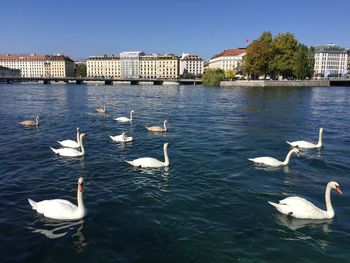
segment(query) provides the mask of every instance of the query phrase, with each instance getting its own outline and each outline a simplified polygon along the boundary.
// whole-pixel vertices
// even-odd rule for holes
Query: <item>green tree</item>
[[[205,71],[202,78],[203,82],[204,85],[209,86],[220,86],[220,82],[225,79],[224,71],[220,69],[211,69],[209,68],[205,70]]]
[[[295,54],[294,75],[297,79],[300,79],[311,78],[313,74],[313,70],[314,58],[313,53],[311,47],[309,50],[307,46],[300,44],[299,44],[298,48]]]
[[[273,58],[269,66],[269,71],[277,75],[283,76],[283,78],[290,78],[294,77],[295,54],[298,48],[298,42],[294,35],[290,33],[285,33],[283,34],[279,33],[272,41],[272,46]]]
[[[263,32],[259,38],[255,40],[248,46],[246,50],[246,54],[243,59],[243,68],[246,74],[248,74],[252,79],[257,78],[262,75],[265,77],[269,72],[269,64],[272,58],[272,36],[271,32]]]
[[[78,64],[77,64],[75,72],[75,76],[78,77],[86,77],[87,75],[86,64],[80,63]]]
[[[232,80],[234,77],[236,73],[237,72],[233,69],[229,69],[224,72],[225,79],[230,80]]]

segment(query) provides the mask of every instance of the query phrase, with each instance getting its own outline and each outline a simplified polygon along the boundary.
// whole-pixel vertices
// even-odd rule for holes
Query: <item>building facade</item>
[[[8,68],[21,70],[21,76],[24,77],[74,77],[74,62],[68,57],[58,54],[54,55],[4,55],[0,56],[0,66],[8,67]]]
[[[188,54],[183,53],[180,59],[180,68],[179,75],[184,75],[184,73],[186,73],[197,76],[202,75],[204,71],[204,60],[200,57],[198,55],[194,55]]]
[[[6,67],[0,66],[0,78],[8,78],[6,77],[14,78],[21,77],[21,70],[17,69],[13,69]]]
[[[143,52],[139,51],[133,51],[131,52],[124,52],[120,53],[120,75],[122,79],[136,79],[140,78],[140,56],[145,54]]]
[[[179,58],[172,54],[166,54],[162,55],[158,54],[152,54],[150,55],[144,55],[140,56],[140,78],[155,79],[153,78],[169,79],[173,79],[178,78],[179,74]]]
[[[246,49],[244,48],[239,48],[237,49],[233,49],[225,50],[218,54],[212,57],[208,62],[208,68],[214,68],[221,69],[225,71],[230,69],[234,69],[242,65],[243,57],[246,53]]]
[[[343,76],[347,74],[348,62],[348,51],[344,48],[341,47],[334,44],[326,44],[328,45],[319,46],[315,47],[315,53],[314,57],[315,61],[314,68],[315,75],[320,76],[328,77],[337,76]]]
[[[87,77],[99,77],[112,78],[117,79],[121,77],[121,69],[120,58],[117,56],[110,56],[104,55],[106,56],[93,56],[89,58],[86,62],[87,72]]]

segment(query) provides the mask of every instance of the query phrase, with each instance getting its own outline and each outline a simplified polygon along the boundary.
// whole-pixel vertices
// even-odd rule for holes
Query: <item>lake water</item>
[[[0,254],[2,262],[246,262],[350,262],[350,174],[350,87],[310,88],[210,88],[199,86],[106,86],[84,85],[0,84]],[[343,196],[332,192],[332,201],[336,214],[333,220],[312,221],[292,219],[278,213],[267,201],[277,201],[287,196],[296,195],[306,198],[325,210],[324,193],[326,184],[333,179],[342,186]],[[76,203],[77,179],[84,176],[84,202],[89,214],[81,221],[63,222],[45,219],[30,208],[27,198],[39,200],[61,198]],[[317,143],[319,127],[324,127],[324,147],[319,150],[302,151],[301,158],[292,157],[288,167],[273,169],[257,166],[248,161],[248,157],[271,156],[283,161],[290,148],[285,141],[305,139]],[[84,158],[71,159],[55,156],[49,147],[59,147],[57,140],[74,139],[77,127],[88,134],[85,142],[86,154]],[[140,170],[132,167],[124,161],[147,156],[163,159],[163,145],[169,143],[170,169]],[[168,119],[169,131],[165,134],[150,134],[143,125],[161,125],[164,119]],[[114,144],[108,135],[120,135],[124,131],[135,139],[131,144]],[[23,128],[17,124],[22,120],[33,119],[40,114],[40,128]],[[134,123],[118,123],[112,118],[129,115],[129,110],[135,110]],[[95,109],[106,103],[108,113],[104,115],[95,113]]]

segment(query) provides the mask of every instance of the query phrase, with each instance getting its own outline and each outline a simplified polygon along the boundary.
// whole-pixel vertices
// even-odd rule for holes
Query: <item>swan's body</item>
[[[130,142],[134,139],[131,137],[127,137],[127,136],[124,131],[121,135],[115,136],[110,136],[111,139],[116,142]]]
[[[104,107],[100,107],[96,108],[96,112],[99,113],[106,113],[106,105],[102,106]]]
[[[81,129],[77,128],[77,141],[71,140],[56,141],[63,147],[70,148],[79,148],[80,146],[80,130]]]
[[[120,117],[113,119],[119,122],[132,122],[133,120],[133,115],[134,111],[133,109],[130,113],[130,118],[124,117]]]
[[[307,149],[318,148],[322,147],[323,143],[322,142],[323,128],[320,128],[319,132],[319,136],[318,143],[316,144],[306,141],[298,141],[290,142],[286,141],[288,144],[294,147],[303,148]]]
[[[296,218],[307,219],[330,219],[334,217],[335,213],[331,203],[330,194],[331,189],[335,189],[338,193],[342,193],[341,189],[338,183],[333,181],[328,183],[326,189],[325,193],[326,211],[319,208],[307,200],[303,198],[297,197],[288,197],[282,200],[280,200],[278,204],[269,201],[269,204],[273,205],[277,210],[283,214],[291,216]]]
[[[39,124],[39,116],[36,116],[35,121],[29,120],[23,121],[18,123],[22,126],[28,127],[33,126],[38,126]]]
[[[83,198],[82,194],[83,190],[83,179],[81,176],[78,181],[77,200],[78,206],[66,200],[60,199],[45,200],[38,202],[28,199],[29,202],[32,207],[32,209],[37,211],[38,213],[42,214],[46,217],[59,220],[74,220],[83,218],[86,214],[86,210],[83,202]]]
[[[298,149],[292,148],[288,153],[284,161],[283,162],[271,157],[260,157],[247,159],[254,162],[258,164],[261,164],[276,167],[280,166],[284,166],[288,164],[292,153],[294,153],[299,157],[300,157],[300,153]]]
[[[80,134],[80,140],[79,138],[80,143],[81,151],[77,150],[78,149],[69,148],[65,148],[55,149],[51,147],[50,147],[52,151],[56,154],[60,156],[71,157],[79,157],[84,155],[85,153],[84,147],[83,144],[83,138],[85,137],[85,133],[81,133],[83,134]]]
[[[166,127],[167,121],[168,120],[164,120],[163,127],[159,126],[149,126],[151,127],[144,126],[146,127],[148,131],[153,132],[166,132],[167,130],[167,125]]]
[[[154,168],[165,167],[169,166],[169,160],[167,151],[168,145],[168,143],[165,143],[163,147],[164,153],[164,157],[165,161],[163,162],[158,160],[154,158],[149,157],[139,158],[132,161],[125,161],[132,165],[136,167],[147,168]]]

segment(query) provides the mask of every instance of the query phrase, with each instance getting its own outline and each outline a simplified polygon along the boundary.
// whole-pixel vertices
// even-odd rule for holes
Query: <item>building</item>
[[[145,54],[143,52],[139,51],[134,51],[132,52],[124,52],[120,53],[120,75],[122,79],[136,79],[140,78],[140,56]]]
[[[121,77],[121,67],[120,58],[117,56],[113,56],[115,55],[110,56],[104,55],[106,56],[96,56],[88,57],[90,58],[86,61],[87,73],[87,77],[99,77],[112,78],[116,79]]]
[[[0,66],[0,78],[8,78],[6,77],[14,78],[21,77],[21,70],[17,69],[13,69],[6,67]]]
[[[204,60],[200,57],[197,55],[192,55],[183,53],[180,59],[180,68],[179,75],[184,75],[184,73],[187,73],[196,76],[202,75],[204,71]]]
[[[315,58],[314,69],[315,75],[320,76],[328,77],[335,76],[342,76],[347,73],[348,63],[348,51],[344,48],[341,47],[334,44],[325,44],[327,45],[319,46],[315,47],[315,51],[314,60]]]
[[[163,54],[165,55],[157,54],[152,54],[150,55],[144,55],[140,56],[140,78],[155,79],[153,78],[169,79],[173,79],[178,78],[179,74],[179,58],[172,54]]]
[[[52,55],[39,55],[33,54],[31,55],[0,55],[0,66],[8,67],[8,68],[21,70],[21,76],[24,77],[74,77],[74,62],[70,58],[63,55],[58,54]]]
[[[234,69],[238,67],[242,64],[243,58],[246,52],[246,48],[239,48],[237,49],[231,49],[225,50],[218,54],[212,57],[208,62],[208,68],[214,68],[221,69],[225,71],[230,69]]]

